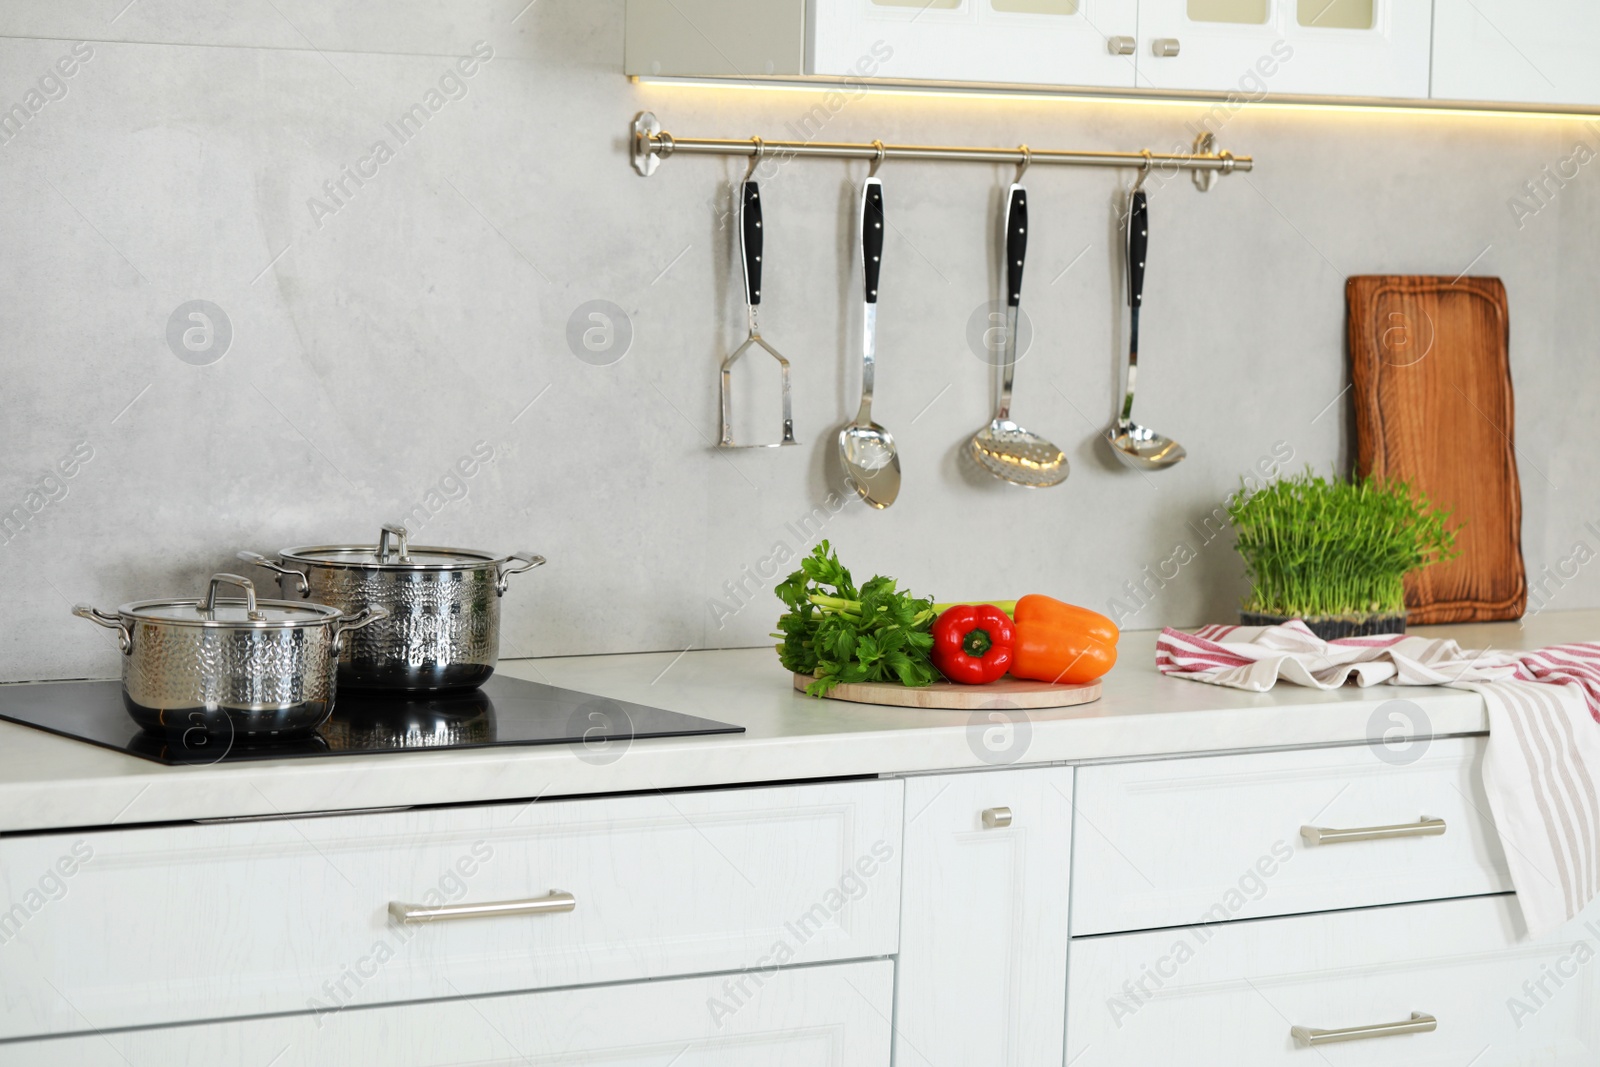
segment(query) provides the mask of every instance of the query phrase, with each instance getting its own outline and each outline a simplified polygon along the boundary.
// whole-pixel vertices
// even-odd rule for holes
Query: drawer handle
[[[1413,1012],[1408,1020],[1396,1022],[1327,1030],[1296,1026],[1291,1027],[1291,1036],[1301,1047],[1310,1047],[1355,1040],[1432,1032],[1437,1029],[1437,1018],[1425,1013]]]
[[[573,911],[576,906],[576,899],[571,893],[553,889],[546,897],[485,903],[432,906],[392,902],[388,906],[389,915],[401,923],[419,923],[443,920]]]
[[[1004,828],[1011,825],[1013,817],[1010,808],[1005,806],[985,809],[982,813],[982,822],[986,829]]]
[[[1385,826],[1342,829],[1302,826],[1300,833],[1306,845],[1311,846],[1355,841],[1411,837],[1441,836],[1446,832],[1446,824],[1443,819],[1423,817],[1419,822]]]

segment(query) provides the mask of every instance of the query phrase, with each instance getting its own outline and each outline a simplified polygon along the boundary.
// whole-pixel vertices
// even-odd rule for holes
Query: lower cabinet
[[[884,1067],[889,1063],[894,964],[889,960],[778,970],[767,976],[716,976],[337,1011],[0,1044],[0,1061],[11,1067],[155,1067],[247,1064],[262,1067],[342,1067],[369,1063],[393,1067],[456,1067],[498,1065],[656,1067]]]
[[[906,781],[902,910],[894,1061],[897,1067],[1036,1067],[1061,1063],[1068,937],[1067,909],[1072,840],[1072,768],[1038,768],[911,778]]]
[[[1515,897],[1501,895],[1074,939],[1070,955],[1066,1062],[1076,1067],[1099,1067],[1180,1062],[1187,1067],[1260,1067],[1303,1064],[1466,1067],[1594,1067],[1600,1053],[1600,906],[1546,939],[1523,941]]]

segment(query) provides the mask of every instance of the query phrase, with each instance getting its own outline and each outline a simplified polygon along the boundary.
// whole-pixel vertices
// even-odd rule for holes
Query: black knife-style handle
[[[752,306],[758,306],[761,301],[761,271],[763,248],[762,214],[758,186],[755,181],[745,181],[742,186],[740,218],[741,224],[741,247],[743,259],[747,302]]]
[[[863,187],[861,218],[861,239],[865,301],[871,305],[877,302],[882,252],[884,244],[884,221],[882,187],[879,179],[868,177]]]
[[[1127,241],[1127,254],[1129,277],[1129,307],[1136,308],[1142,307],[1142,292],[1148,243],[1148,216],[1146,195],[1142,190],[1133,194],[1129,211]]]
[[[1008,306],[1019,306],[1020,294],[1027,243],[1028,216],[1025,190],[1020,185],[1012,184],[1005,218],[1006,234],[1005,250]]]

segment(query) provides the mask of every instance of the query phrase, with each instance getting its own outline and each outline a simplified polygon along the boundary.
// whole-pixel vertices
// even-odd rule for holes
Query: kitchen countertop
[[[0,721],[0,832],[8,832],[578,795],[829,777],[984,768],[991,765],[1086,761],[1369,741],[1393,726],[1384,702],[1402,698],[1421,708],[1427,720],[1415,733],[1441,735],[1487,732],[1484,702],[1475,693],[1431,687],[1347,687],[1330,693],[1280,683],[1271,693],[1255,694],[1161,677],[1154,668],[1155,630],[1124,633],[1118,662],[1098,703],[1030,713],[1008,736],[978,713],[913,710],[814,700],[794,691],[770,648],[502,661],[499,670],[508,675],[746,726],[744,734],[634,741],[622,751],[588,752],[571,745],[508,747],[171,767]],[[1465,647],[1520,649],[1600,638],[1600,611],[1546,612],[1525,622],[1418,627],[1419,636],[1454,638]]]

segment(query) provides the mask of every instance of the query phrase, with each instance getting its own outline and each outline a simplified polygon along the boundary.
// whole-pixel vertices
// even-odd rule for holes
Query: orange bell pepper
[[[1014,677],[1060,684],[1082,684],[1100,678],[1111,670],[1117,659],[1116,645],[1121,632],[1110,619],[1093,611],[1033,593],[1018,601],[1014,612],[1015,636],[1011,673]]]

